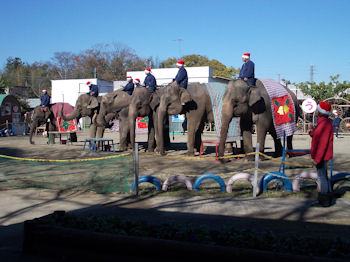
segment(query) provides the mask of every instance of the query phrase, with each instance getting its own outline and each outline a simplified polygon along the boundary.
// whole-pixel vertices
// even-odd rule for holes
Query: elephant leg
[[[233,105],[230,103],[224,103],[222,108],[222,112],[221,127],[220,133],[219,152],[218,156],[224,156],[226,140],[227,140],[227,136],[228,128],[233,116]],[[225,162],[226,161],[222,159],[221,162]],[[215,127],[218,128],[220,127]]]
[[[147,151],[150,152],[154,152],[155,144],[155,131],[153,118],[153,114],[151,114],[149,115],[148,130],[148,140]]]
[[[257,143],[259,143],[259,152],[264,153],[265,142],[267,133],[267,130],[265,128],[261,127],[258,124],[257,127]],[[260,158],[263,159],[264,159],[264,157],[260,155]]]
[[[293,150],[293,144],[292,143],[293,139],[293,135],[289,136],[287,136],[287,149],[289,150]]]
[[[202,141],[202,134],[204,129],[204,125],[205,125],[204,121],[201,121],[195,135],[195,147],[197,152],[200,152],[200,149]]]
[[[89,133],[89,138],[95,138],[96,136],[96,130],[97,128],[95,124],[91,124],[90,126]]]
[[[103,138],[104,133],[105,129],[105,127],[96,127],[96,138]]]
[[[252,127],[253,123],[251,117],[251,115],[245,115],[240,117],[240,123],[243,141],[243,148],[245,153],[248,153],[253,152],[252,137]]]
[[[196,115],[192,115],[188,116],[188,121],[187,128],[188,126],[187,143],[187,155],[192,155],[193,157],[194,153],[195,139],[196,131],[198,130],[200,123],[200,122],[197,118],[196,120]]]
[[[270,134],[272,137],[274,141],[275,151],[274,156],[275,158],[278,157],[282,156],[283,149],[282,145],[281,140],[277,138],[277,135],[275,129],[271,130],[270,129]]]
[[[120,142],[119,140],[120,145],[119,147],[120,151],[126,151],[127,149],[127,134],[128,136],[127,132],[127,128],[123,125],[125,124],[120,120],[119,130],[120,140]]]
[[[50,131],[56,131],[56,127],[54,124],[53,125],[51,120],[48,124],[47,122],[47,130]],[[49,138],[51,138],[49,142],[51,144],[53,144],[55,141],[55,136],[54,134]]]

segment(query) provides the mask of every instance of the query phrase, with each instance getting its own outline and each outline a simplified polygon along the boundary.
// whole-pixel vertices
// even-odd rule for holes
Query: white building
[[[55,103],[62,102],[68,103],[73,106],[75,106],[76,101],[80,95],[89,92],[89,87],[85,84],[90,81],[93,84],[97,84],[99,88],[99,95],[103,95],[109,92],[113,92],[113,82],[94,78],[89,79],[75,79],[55,80],[51,80],[52,91],[51,94],[51,103]]]
[[[186,67],[187,72],[188,76],[188,83],[195,82],[203,83],[218,82],[228,82],[229,79],[222,78],[220,77],[216,77],[212,75],[212,68],[209,66],[205,66],[201,67]],[[159,68],[157,69],[152,69],[151,73],[155,76],[158,86],[166,85],[172,82],[178,72],[178,68]],[[146,76],[144,71],[128,71],[126,76],[130,76],[134,79],[139,78],[142,84]],[[126,81],[114,81],[114,91],[119,89],[126,84]]]

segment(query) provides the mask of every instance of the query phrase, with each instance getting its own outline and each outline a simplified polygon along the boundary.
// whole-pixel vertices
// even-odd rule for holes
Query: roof
[[[7,95],[8,96],[7,94],[0,94],[0,106]]]

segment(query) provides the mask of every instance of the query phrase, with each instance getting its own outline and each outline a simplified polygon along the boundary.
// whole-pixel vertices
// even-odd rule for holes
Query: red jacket
[[[311,147],[311,157],[316,163],[320,163],[322,161],[327,161],[333,158],[333,129],[332,122],[330,119],[323,117],[318,117],[316,126],[310,134],[312,138]]]

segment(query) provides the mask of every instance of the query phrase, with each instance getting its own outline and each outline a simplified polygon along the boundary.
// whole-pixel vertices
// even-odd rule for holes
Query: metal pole
[[[135,178],[134,176],[135,184],[135,195],[138,196],[139,190],[138,180],[139,176],[139,160],[138,147],[138,143],[135,143],[135,150],[134,154],[135,158],[135,163],[134,161],[135,165],[134,167],[135,171]]]
[[[257,192],[257,185],[258,187],[257,182],[258,171],[259,155],[259,143],[257,143],[256,145],[255,164],[254,176],[253,185],[253,196],[255,199]]]

